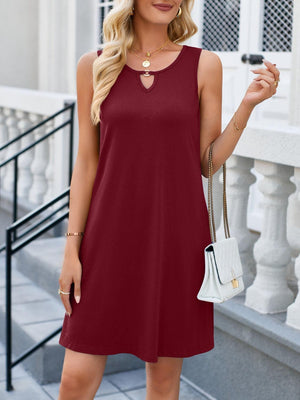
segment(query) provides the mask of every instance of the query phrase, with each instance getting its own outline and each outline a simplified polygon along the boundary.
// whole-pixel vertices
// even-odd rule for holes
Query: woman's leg
[[[62,371],[60,387],[58,400],[93,400],[102,380],[107,358],[107,355],[95,355],[78,352],[66,348],[63,367]]]
[[[155,363],[147,362],[145,363],[146,375],[146,383],[147,393],[146,400],[179,400],[180,382],[180,376],[183,362],[183,358],[167,357],[158,357],[158,361]]]

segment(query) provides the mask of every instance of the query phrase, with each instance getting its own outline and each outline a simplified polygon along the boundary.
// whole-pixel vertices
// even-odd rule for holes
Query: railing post
[[[70,133],[69,152],[69,175],[68,180],[69,178],[68,185],[70,185],[71,181],[73,165],[73,151],[74,133],[74,106],[75,104],[73,103],[71,108],[70,111]]]
[[[14,176],[13,195],[13,221],[14,223],[17,219],[18,207],[17,203],[18,193],[18,158],[17,155],[14,159]]]
[[[6,390],[10,391],[14,389],[11,383],[11,369],[12,359],[11,361],[12,355],[12,333],[11,324],[12,326],[11,317],[11,291],[12,287],[11,280],[11,260],[12,252],[11,246],[12,242],[11,237],[11,230],[9,227],[6,231]]]

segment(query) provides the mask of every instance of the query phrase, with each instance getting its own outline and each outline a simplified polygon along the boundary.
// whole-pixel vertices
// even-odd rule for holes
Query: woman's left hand
[[[277,88],[276,81],[279,82],[280,78],[280,71],[276,68],[276,64],[273,64],[265,59],[264,62],[267,68],[259,68],[251,71],[257,74],[259,74],[253,81],[248,88],[243,100],[247,103],[253,107],[265,100],[273,96],[276,92]]]

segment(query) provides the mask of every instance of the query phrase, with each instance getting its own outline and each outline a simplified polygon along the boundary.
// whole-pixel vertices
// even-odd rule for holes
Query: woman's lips
[[[154,8],[155,7],[161,11],[167,11],[171,10],[172,6],[171,6],[167,4],[153,4]]]

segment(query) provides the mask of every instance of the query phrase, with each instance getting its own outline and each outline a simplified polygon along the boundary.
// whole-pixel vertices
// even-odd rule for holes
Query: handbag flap
[[[219,277],[220,281],[224,284],[229,282],[233,279],[242,276],[243,272],[239,253],[238,244],[236,238],[230,237],[211,244],[206,247],[205,251],[213,252],[217,270]]]

